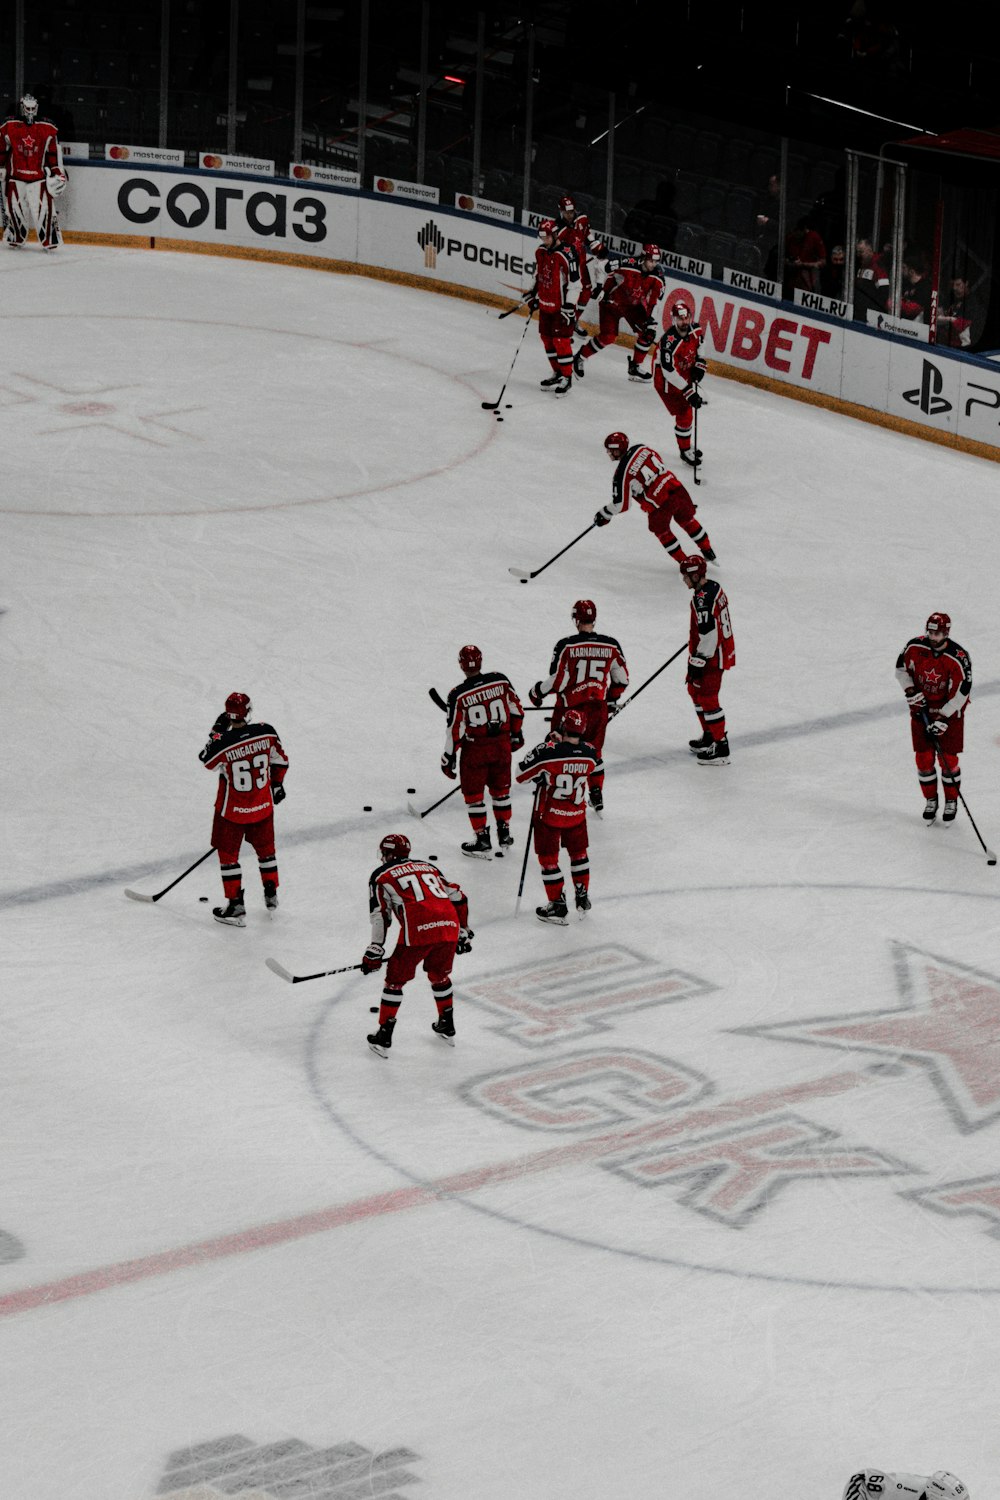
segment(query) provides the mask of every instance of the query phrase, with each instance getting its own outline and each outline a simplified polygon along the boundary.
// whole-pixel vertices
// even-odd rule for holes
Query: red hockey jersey
[[[408,859],[392,861],[375,868],[369,880],[369,901],[373,942],[383,944],[394,917],[400,922],[402,942],[407,946],[416,947],[458,940],[460,928],[468,926],[468,903],[462,889],[448,881],[437,867],[428,861]]]
[[[691,618],[689,638],[689,652],[717,665],[724,671],[735,665],[735,646],[727,596],[718,581],[706,578],[693,592],[691,600]]]
[[[32,123],[16,118],[9,118],[0,125],[0,166],[10,177],[20,181],[40,181],[49,172],[63,174],[56,127],[47,120],[37,119]]]
[[[575,254],[572,246],[557,242],[550,248],[539,244],[535,256],[536,263],[533,289],[540,309],[549,312],[558,312],[569,299],[569,289],[571,281],[576,279]]]
[[[213,736],[198,755],[208,770],[217,770],[219,778],[215,812],[237,824],[260,822],[274,811],[272,787],[282,784],[289,763],[275,729],[268,723],[250,723],[231,728]]]
[[[469,678],[451,690],[448,696],[448,721],[446,731],[445,754],[451,754],[464,742],[509,735],[522,728],[523,708],[512,685],[504,673],[492,672]]]
[[[963,648],[951,639],[936,654],[927,635],[910,639],[896,662],[896,676],[904,690],[914,685],[924,693],[928,709],[943,717],[962,716],[969,702],[972,684],[971,658]]]
[[[633,258],[615,258],[608,261],[608,272],[601,290],[601,301],[612,310],[623,314],[625,310],[638,306],[648,311],[643,300],[645,276],[639,261]]]
[[[601,510],[609,519],[626,511],[633,500],[647,515],[664,507],[671,511],[679,499],[691,500],[687,489],[666,466],[661,456],[647,445],[633,444],[616,464],[612,485],[612,500]]]
[[[542,697],[554,691],[563,707],[571,707],[590,702],[608,700],[614,702],[622,695],[629,682],[628,669],[620,643],[615,638],[601,633],[581,631],[556,643],[550,665],[550,675],[538,684]]]
[[[660,340],[658,358],[660,366],[666,374],[674,374],[687,385],[691,383],[695,373],[703,376],[707,367],[701,351],[703,332],[699,324],[692,324],[687,332],[683,333],[671,324],[666,329]]]
[[[586,819],[589,787],[595,783],[600,786],[604,771],[603,761],[593,747],[584,742],[573,744],[556,736],[536,747],[519,764],[520,770],[515,779],[520,783],[539,779],[541,783],[536,817],[549,826],[564,829],[578,825]]]

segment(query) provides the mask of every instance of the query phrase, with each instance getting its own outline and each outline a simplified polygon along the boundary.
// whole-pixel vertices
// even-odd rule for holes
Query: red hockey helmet
[[[951,619],[949,615],[943,612],[934,612],[928,617],[925,628],[928,635],[932,633],[940,633],[945,639],[950,635]]]
[[[469,644],[462,647],[458,655],[458,662],[463,671],[480,672],[482,664],[482,652],[475,644]]]
[[[225,711],[232,720],[248,720],[252,712],[252,702],[247,694],[239,692],[234,692],[229,694],[225,702]]]
[[[683,576],[695,582],[699,582],[707,576],[707,561],[702,555],[697,554],[686,557],[680,565],[680,571]]]
[[[570,708],[564,713],[559,726],[560,732],[565,735],[576,737],[582,736],[586,725],[585,715],[580,710]]]
[[[545,235],[549,235],[555,237],[558,231],[558,226],[553,218],[545,218],[539,223],[538,230],[539,237]]]
[[[575,200],[569,195],[563,195],[559,200],[558,206],[561,211],[569,210],[575,212]]]
[[[642,246],[642,252],[643,258],[651,259],[655,261],[659,261],[662,253],[660,246],[654,243],[648,243]]]
[[[409,839],[403,834],[390,834],[383,837],[379,845],[379,853],[382,859],[386,863],[398,860],[405,860],[410,856],[411,846]]]
[[[628,449],[629,443],[627,435],[620,431],[616,431],[607,435],[604,441],[605,448],[610,457],[616,461],[622,458]]]
[[[679,299],[672,304],[670,309],[672,320],[676,323],[689,323],[692,321],[693,313],[691,305],[682,299]]]
[[[588,599],[580,599],[575,602],[572,611],[572,617],[577,624],[593,624],[596,620],[596,606],[594,602]]]

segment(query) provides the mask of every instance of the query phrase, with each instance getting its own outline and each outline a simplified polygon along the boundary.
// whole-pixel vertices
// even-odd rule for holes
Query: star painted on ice
[[[894,944],[895,973],[901,1004],[888,1009],[783,1023],[734,1028],[738,1033],[880,1055],[925,1069],[942,1097],[958,1129],[966,1133],[977,1131],[1000,1119],[1000,978],[949,959],[937,957],[908,945]]]
[[[8,383],[0,385],[0,409],[31,404],[42,407],[44,414],[37,414],[52,424],[37,429],[39,435],[58,435],[78,428],[103,429],[150,445],[163,447],[174,446],[168,434],[189,441],[196,440],[194,435],[166,420],[199,410],[194,407],[142,413],[106,399],[111,393],[135,391],[139,388],[132,385],[91,386],[62,386],[22,372],[11,372]]]

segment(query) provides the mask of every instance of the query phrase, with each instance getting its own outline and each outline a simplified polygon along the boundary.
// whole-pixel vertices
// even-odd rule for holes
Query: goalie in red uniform
[[[56,127],[49,121],[37,118],[38,106],[36,99],[28,93],[20,101],[21,118],[10,117],[0,124],[0,175],[2,179],[6,225],[4,238],[13,249],[24,245],[33,219],[43,251],[51,250],[63,244],[54,201],[66,187],[67,179],[63,166]]]
[[[211,845],[218,852],[226,906],[213,908],[214,919],[229,926],[245,927],[245,903],[239,854],[244,836],[256,851],[266,907],[270,910],[278,908],[278,877],[273,818],[274,806],[286,798],[283,783],[289,764],[275,729],[268,723],[251,721],[252,705],[246,693],[230,693],[199,758],[209,771],[218,771],[218,787]]]
[[[473,842],[462,843],[462,853],[474,857],[491,859],[493,853],[484,795],[488,786],[497,828],[499,854],[514,843],[510,830],[511,802],[511,753],[523,747],[523,708],[509,679],[500,672],[482,673],[482,651],[471,643],[460,650],[458,660],[466,679],[448,694],[448,722],[441,764],[443,773],[453,780],[458,773],[474,836]],[[456,757],[461,753],[460,768],[456,774]]]
[[[609,256],[607,276],[595,297],[599,305],[599,332],[578,350],[573,362],[574,370],[579,379],[584,376],[586,362],[617,339],[622,319],[635,331],[635,351],[628,361],[628,377],[637,381],[646,381],[651,377],[642,367],[655,342],[656,334],[655,310],[664,290],[664,274],[659,262],[661,251],[657,245],[647,243],[638,257]]]
[[[568,926],[568,912],[559,860],[561,846],[569,853],[576,910],[581,920],[591,908],[587,821],[587,793],[603,775],[603,763],[595,748],[583,740],[584,716],[580,710],[570,708],[562,716],[560,728],[519,762],[518,782],[535,781],[537,785],[534,827],[534,847],[540,863],[547,904],[536,908],[538,918],[547,923]]]
[[[571,244],[562,244],[557,240],[558,226],[553,219],[543,219],[539,226],[540,244],[536,250],[534,279],[529,294],[529,309],[538,309],[539,333],[553,373],[540,382],[542,388],[560,396],[568,393],[572,386],[573,367],[572,334],[575,325],[576,309],[571,294],[571,285],[577,276],[575,252]]]
[[[582,598],[574,604],[572,614],[577,632],[558,641],[553,651],[548,677],[535,683],[529,693],[529,701],[540,708],[545,697],[554,692],[558,698],[552,718],[553,733],[561,728],[567,711],[571,708],[582,716],[584,739],[601,755],[608,722],[629,682],[628,669],[620,643],[614,637],[596,632],[596,607],[593,601]],[[603,810],[604,765],[590,780],[590,803],[599,816]]]
[[[707,533],[696,517],[696,506],[686,488],[666,466],[658,452],[643,444],[630,444],[626,435],[619,431],[606,436],[604,447],[615,466],[612,500],[595,514],[594,525],[601,527],[626,510],[632,500],[646,513],[649,530],[680,566],[687,560],[672,528],[675,523],[685,530],[708,563],[717,560]]]
[[[378,1016],[378,1030],[366,1037],[372,1051],[383,1058],[388,1055],[404,986],[422,965],[432,988],[438,1018],[431,1028],[447,1045],[454,1046],[453,993],[451,975],[455,954],[470,952],[473,933],[468,926],[468,902],[461,888],[447,880],[434,863],[412,858],[410,841],[405,835],[389,834],[379,844],[380,863],[368,880],[372,938],[360,964],[365,975],[380,970],[384,960],[384,943],[394,917],[401,925],[396,947],[388,959]]]
[[[702,452],[693,446],[692,435],[695,412],[704,403],[699,387],[707,368],[701,349],[703,334],[701,326],[693,322],[692,304],[683,296],[677,298],[670,307],[671,321],[661,337],[654,377],[654,387],[675,421],[674,429],[681,460],[695,467],[701,462]],[[669,380],[667,376],[674,376],[679,384]]]
[[[699,764],[714,766],[728,765],[730,756],[725,717],[719,698],[723,673],[735,665],[735,647],[727,597],[719,582],[706,578],[707,564],[702,556],[693,556],[685,560],[680,570],[686,584],[692,591],[688,665],[686,683],[702,729],[701,737],[688,743]]]
[[[970,699],[972,683],[971,661],[966,650],[950,639],[951,619],[947,614],[937,611],[928,617],[924,635],[910,639],[896,662],[896,677],[904,689],[911,716],[911,737],[921,791],[925,799],[923,819],[933,823],[939,808],[936,759],[940,759],[944,800],[942,822],[953,822],[957,812],[960,781],[959,756],[964,746],[964,715]]]

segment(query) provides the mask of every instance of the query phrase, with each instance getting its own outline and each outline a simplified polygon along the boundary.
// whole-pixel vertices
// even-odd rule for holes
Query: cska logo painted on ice
[[[943,375],[936,365],[925,358],[922,368],[922,376],[920,386],[903,393],[903,399],[912,405],[916,406],[927,415],[937,416],[952,409],[952,403],[940,395],[944,384]]]

